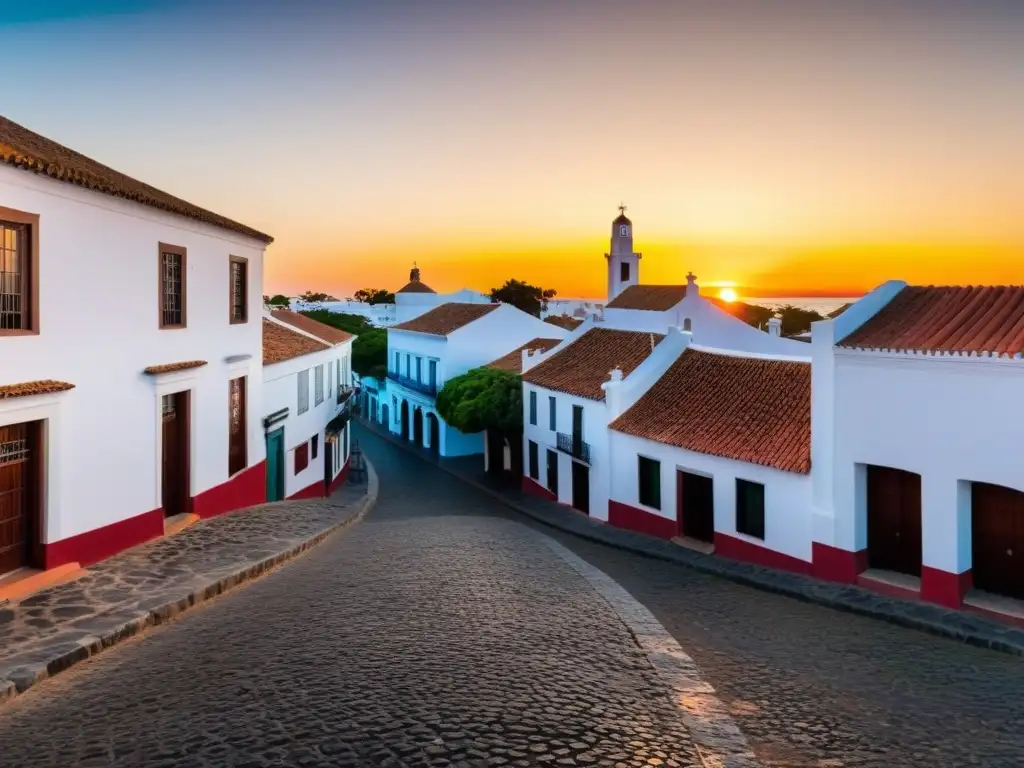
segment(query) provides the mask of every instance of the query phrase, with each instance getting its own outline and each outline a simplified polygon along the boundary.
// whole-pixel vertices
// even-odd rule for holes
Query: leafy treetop
[[[332,327],[357,335],[362,334],[374,328],[366,318],[360,315],[345,313],[337,313],[322,309],[315,309],[300,312],[305,316]]]
[[[353,297],[355,301],[372,305],[381,304],[390,304],[395,303],[395,294],[384,289],[363,288],[355,292]]]
[[[492,289],[489,295],[492,301],[510,304],[529,314],[539,317],[541,311],[546,309],[548,300],[554,298],[557,293],[555,289],[546,289],[514,279],[509,279],[501,287]]]
[[[486,429],[493,430],[505,434],[521,433],[523,428],[522,413],[521,376],[513,372],[482,367],[448,380],[436,397],[436,407],[438,412],[447,423],[465,433],[476,433]]]
[[[387,372],[387,360],[388,350],[386,329],[380,328],[372,328],[359,334],[353,342],[352,351],[352,370],[361,377],[368,376],[380,379],[386,378]]]

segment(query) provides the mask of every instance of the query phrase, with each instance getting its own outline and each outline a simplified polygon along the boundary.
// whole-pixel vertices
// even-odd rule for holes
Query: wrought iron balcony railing
[[[437,395],[437,386],[436,382],[421,382],[411,377],[388,371],[387,378],[407,388],[432,397]]]
[[[557,433],[557,447],[558,451],[565,453],[589,465],[591,462],[591,456],[590,445],[577,436],[564,433]]]
[[[339,385],[337,395],[336,404],[341,405],[349,401],[357,389],[351,386]]]

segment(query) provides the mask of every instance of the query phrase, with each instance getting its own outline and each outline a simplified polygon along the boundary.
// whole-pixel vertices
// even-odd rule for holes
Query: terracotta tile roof
[[[0,115],[0,160],[6,164],[112,196],[121,198],[240,233],[267,243],[273,242],[273,238],[254,229],[194,205],[116,171],[5,118]]]
[[[613,430],[702,453],[799,473],[810,472],[810,412],[811,368],[809,363],[732,356],[687,349],[647,393],[609,426]]]
[[[285,309],[271,310],[271,316],[275,319],[288,324],[305,332],[313,335],[325,342],[332,345],[343,343],[353,338],[353,334],[320,322],[300,313]]]
[[[852,301],[851,303],[846,303],[826,314],[826,318],[833,319],[839,316],[847,310],[852,305]]]
[[[427,285],[417,280],[408,283],[395,293],[428,293],[432,294],[437,293]]]
[[[155,375],[201,367],[207,365],[207,361],[195,360],[191,361],[187,361],[164,364],[160,364],[148,367],[143,370],[143,373],[149,375]]]
[[[606,305],[606,309],[623,309],[657,311],[666,311],[676,306],[686,295],[687,285],[635,285],[627,288]]]
[[[536,338],[521,346],[509,353],[489,363],[486,367],[516,372],[521,374],[522,366],[522,352],[527,349],[532,350],[548,351],[563,341],[559,339]]]
[[[268,319],[264,318],[262,327],[263,335],[263,364],[267,365],[282,362],[308,354],[330,349],[330,345],[323,343],[291,330]]]
[[[527,371],[523,376],[524,381],[544,388],[596,400],[604,400],[604,393],[600,385],[609,380],[609,373],[618,366],[626,377],[651,353],[652,347],[664,340],[662,334],[596,328],[589,330],[562,350]]]
[[[850,348],[917,351],[939,353],[987,353],[1012,356],[1024,352],[1024,286],[909,286],[904,288],[881,310],[854,332],[841,340],[838,346]]]
[[[75,384],[54,380],[38,380],[6,385],[0,385],[0,400],[5,399],[63,392],[74,388]]]
[[[391,329],[411,331],[441,336],[446,336],[497,309],[500,304],[466,303],[445,303],[411,320],[391,326]]]
[[[549,315],[544,321],[553,325],[569,330],[573,330],[583,323],[583,319],[577,318],[564,314],[558,315]]]

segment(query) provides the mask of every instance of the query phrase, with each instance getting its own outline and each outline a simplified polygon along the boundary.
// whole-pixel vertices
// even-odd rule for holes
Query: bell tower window
[[[626,225],[620,225],[619,231],[619,235],[622,237],[627,237],[628,235],[628,226]]]
[[[620,281],[625,282],[630,280],[630,267],[629,263],[624,262],[620,264]]]

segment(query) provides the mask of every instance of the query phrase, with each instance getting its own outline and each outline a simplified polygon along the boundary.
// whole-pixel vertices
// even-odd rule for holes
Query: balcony
[[[583,441],[577,436],[564,433],[557,433],[557,450],[583,462],[588,465],[591,463],[590,448],[589,444]]]
[[[351,386],[339,385],[337,392],[336,404],[341,405],[346,403],[351,399],[352,395],[356,392],[356,388]]]
[[[389,371],[387,375],[388,379],[393,381],[408,389],[412,390],[431,397],[435,397],[437,393],[437,386],[436,382],[422,382],[410,377],[402,375],[398,373]]]

